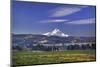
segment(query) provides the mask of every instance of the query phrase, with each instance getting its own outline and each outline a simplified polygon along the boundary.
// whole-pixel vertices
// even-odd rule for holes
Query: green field
[[[45,64],[51,64],[58,63],[62,63],[77,62],[91,61],[95,61],[96,59],[95,54],[95,50],[70,50],[66,51],[56,51],[52,52],[48,51],[40,51],[42,52],[38,51],[39,52],[25,51],[13,52],[12,55],[12,65],[14,66],[29,65]]]

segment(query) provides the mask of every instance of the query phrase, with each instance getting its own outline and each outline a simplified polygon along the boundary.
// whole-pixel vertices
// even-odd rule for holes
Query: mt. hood
[[[64,37],[68,37],[69,35],[63,33],[63,32],[56,28],[57,29],[52,30],[54,31],[48,32],[42,35],[53,36],[57,36]]]

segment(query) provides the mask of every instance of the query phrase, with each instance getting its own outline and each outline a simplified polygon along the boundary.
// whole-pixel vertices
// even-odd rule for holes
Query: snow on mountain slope
[[[65,34],[61,31],[58,29],[54,29],[53,31],[49,32],[48,32],[42,35],[53,36],[57,36],[64,37],[68,37],[70,35]]]

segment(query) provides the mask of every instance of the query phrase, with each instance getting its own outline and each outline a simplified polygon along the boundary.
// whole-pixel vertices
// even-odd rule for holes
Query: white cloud
[[[61,19],[48,19],[50,20],[45,20],[39,21],[42,23],[60,23],[68,21],[69,20]]]
[[[77,20],[69,22],[66,23],[68,24],[90,24],[95,23],[95,18],[88,18],[90,19],[85,19]]]
[[[74,13],[80,11],[82,7],[60,7],[58,8],[57,8],[51,11],[51,17],[60,17],[69,15]]]

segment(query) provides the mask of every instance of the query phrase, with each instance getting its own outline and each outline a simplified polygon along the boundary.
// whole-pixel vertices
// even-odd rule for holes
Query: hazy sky
[[[32,2],[15,1],[12,4],[12,32],[15,33],[22,34],[22,33],[26,34],[30,33],[28,34],[43,34],[53,30],[53,29],[57,28],[64,32],[65,33],[69,35],[80,36],[95,36],[95,13],[96,11],[95,6],[80,5],[64,4],[54,4],[48,3]]]

